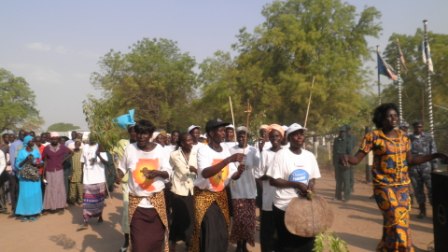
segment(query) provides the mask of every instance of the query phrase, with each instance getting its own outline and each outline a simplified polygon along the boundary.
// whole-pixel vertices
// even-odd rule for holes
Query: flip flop
[[[86,230],[88,227],[88,225],[84,223],[85,224],[80,224],[77,230],[78,231]]]

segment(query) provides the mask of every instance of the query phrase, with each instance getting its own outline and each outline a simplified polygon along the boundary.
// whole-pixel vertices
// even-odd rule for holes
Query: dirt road
[[[43,216],[34,222],[21,222],[4,214],[0,215],[0,251],[6,252],[39,251],[99,251],[103,252],[118,251],[123,241],[120,224],[122,207],[120,191],[113,193],[113,198],[107,200],[104,215],[104,223],[98,224],[93,221],[87,230],[77,231],[78,226],[82,220],[82,209],[77,206],[72,206],[62,214],[52,214]],[[382,232],[382,218],[374,200],[368,198],[372,191],[371,186],[360,181],[356,182],[354,194],[349,202],[345,203],[338,201],[333,201],[335,184],[334,177],[330,172],[322,171],[323,176],[317,183],[317,192],[327,198],[335,214],[335,220],[331,229],[335,234],[347,242],[350,250],[355,252],[368,251],[374,251]],[[432,210],[428,204],[430,217],[423,220],[416,219],[417,209],[412,209],[411,224],[413,241],[417,251],[426,251],[429,245],[433,240]],[[256,247],[249,250],[253,251],[260,251],[258,241]],[[229,251],[234,251],[233,247],[229,247]],[[183,246],[179,244],[179,252]]]

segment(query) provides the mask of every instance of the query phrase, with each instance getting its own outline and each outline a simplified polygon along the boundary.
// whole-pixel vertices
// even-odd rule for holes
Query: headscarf
[[[23,141],[23,145],[24,147],[28,146],[28,144],[33,138],[32,136],[28,135],[24,137]]]
[[[274,130],[278,131],[281,135],[283,139],[284,136],[284,130],[282,126],[278,124],[271,124],[270,126],[269,124],[268,131],[269,132],[273,130]]]
[[[259,127],[259,130],[264,129],[268,130],[269,129],[269,125],[263,124]]]

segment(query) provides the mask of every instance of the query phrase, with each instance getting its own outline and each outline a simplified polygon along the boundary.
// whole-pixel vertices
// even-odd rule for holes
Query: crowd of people
[[[85,224],[90,216],[97,216],[102,221],[101,214],[106,193],[106,174],[116,174],[112,157],[105,151],[100,149],[93,139],[82,143],[82,136],[74,130],[70,139],[55,132],[47,132],[37,135],[32,131],[28,132],[22,129],[18,131],[17,135],[9,131],[3,132],[0,156],[1,175],[0,184],[0,212],[8,214],[23,222],[34,221],[41,215],[58,213],[63,214],[65,209],[74,204],[82,206]],[[99,187],[105,190],[92,192],[92,187]],[[11,204],[10,212],[7,207],[7,201]],[[115,177],[111,177],[114,182]]]
[[[106,151],[92,139],[84,143],[76,132],[72,132],[72,140],[63,139],[55,133],[44,133],[39,137],[30,132],[20,131],[15,140],[13,134],[4,133],[0,156],[0,166],[5,166],[0,185],[0,211],[7,211],[6,198],[11,202],[11,214],[23,221],[33,221],[42,213],[62,212],[69,204],[78,204],[83,206],[82,223],[78,230],[86,229],[91,218],[101,222],[105,196],[114,188],[113,182],[121,185],[123,196],[122,229],[125,241],[119,251],[127,251],[130,245],[133,251],[175,251],[178,241],[184,241],[186,251],[227,251],[229,242],[236,244],[236,252],[248,251],[248,246],[254,246],[256,230],[256,207],[260,209],[260,239],[261,251],[313,251],[315,237],[302,237],[295,234],[285,226],[285,215],[289,203],[296,197],[311,199],[317,179],[321,176],[317,161],[313,153],[305,149],[305,137],[307,129],[296,123],[286,126],[277,124],[261,125],[257,136],[252,135],[246,126],[236,127],[219,119],[208,120],[201,135],[202,126],[192,125],[184,132],[159,130],[148,120],[133,121],[133,115],[119,125],[128,131],[129,137],[118,142],[113,150]],[[347,127],[341,128],[340,133],[334,144],[334,164],[337,170],[336,199],[348,201],[353,187],[349,166],[358,164],[368,153],[373,153],[373,161],[370,165],[374,197],[384,217],[383,234],[376,251],[412,251],[409,224],[410,199],[409,192],[411,165],[419,171],[427,169],[423,164],[436,158],[448,159],[446,155],[434,151],[427,153],[412,151],[417,144],[398,128],[399,121],[398,110],[394,104],[383,104],[375,109],[373,119],[376,129],[366,133],[357,152],[352,155],[355,140],[346,138]],[[420,188],[426,183],[424,175],[415,185]],[[32,179],[30,173],[34,168],[38,173],[38,179]],[[421,194],[417,198],[419,204],[426,199]],[[421,215],[426,215],[423,208]]]

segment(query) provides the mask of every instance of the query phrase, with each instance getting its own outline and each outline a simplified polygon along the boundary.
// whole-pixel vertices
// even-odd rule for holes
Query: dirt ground
[[[103,217],[105,222],[98,224],[92,220],[88,229],[83,231],[76,231],[82,220],[82,209],[78,206],[73,206],[61,213],[42,216],[33,222],[21,222],[4,214],[0,214],[0,251],[6,252],[37,251],[102,251],[100,252],[118,251],[123,241],[120,224],[122,207],[121,196],[117,186],[117,192],[112,193],[112,199],[107,199]],[[331,230],[337,236],[347,242],[350,251],[374,251],[382,233],[382,218],[374,200],[369,198],[372,192],[371,185],[364,183],[361,178],[355,182],[355,190],[351,200],[345,203],[333,200],[335,184],[334,176],[330,171],[322,170],[322,178],[317,181],[317,192],[326,198],[334,211],[335,217]],[[414,204],[411,214],[412,239],[417,251],[426,251],[433,241],[432,209],[428,203],[429,218],[421,220],[416,218],[418,210]],[[252,252],[260,250],[257,236],[257,245],[253,248],[248,247]],[[178,244],[178,251],[183,251],[183,244]],[[230,246],[228,251],[234,251],[234,247]]]

